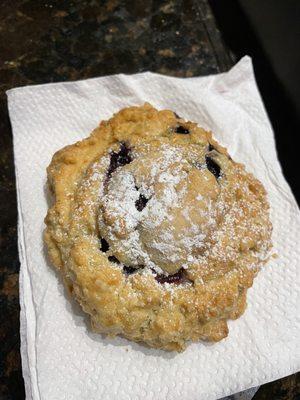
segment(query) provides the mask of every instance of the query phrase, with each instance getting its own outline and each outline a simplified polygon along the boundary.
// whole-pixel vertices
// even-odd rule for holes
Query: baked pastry
[[[102,121],[87,139],[64,148],[55,154],[48,169],[48,181],[54,196],[54,205],[49,209],[46,219],[45,239],[52,262],[59,270],[72,294],[90,316],[93,330],[110,335],[121,335],[133,341],[141,341],[155,348],[182,351],[188,342],[200,340],[218,341],[228,335],[227,319],[236,319],[244,312],[246,305],[246,293],[259,269],[266,262],[271,245],[271,226],[266,193],[261,183],[245,170],[244,166],[233,161],[225,149],[216,142],[210,133],[191,122],[187,122],[169,110],[158,111],[147,103],[142,106],[123,109],[107,121]]]

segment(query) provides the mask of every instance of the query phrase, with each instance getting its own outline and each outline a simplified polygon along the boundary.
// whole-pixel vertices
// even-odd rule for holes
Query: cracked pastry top
[[[246,308],[246,293],[259,269],[266,262],[271,245],[271,226],[266,192],[261,183],[240,164],[233,161],[225,149],[214,140],[211,133],[167,110],[159,111],[147,103],[142,106],[125,108],[97,127],[87,139],[66,147],[55,153],[48,169],[48,182],[54,197],[54,205],[49,209],[46,219],[45,239],[52,262],[59,270],[67,287],[86,313],[90,315],[93,331],[111,335],[121,335],[130,340],[142,342],[152,347],[168,350],[182,351],[190,341],[218,341],[228,335],[227,319],[237,319]]]

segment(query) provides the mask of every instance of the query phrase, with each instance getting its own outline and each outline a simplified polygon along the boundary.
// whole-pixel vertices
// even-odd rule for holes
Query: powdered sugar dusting
[[[112,175],[105,194],[101,200],[101,207],[102,211],[99,221],[100,228],[110,245],[112,254],[117,254],[120,261],[129,266],[138,267],[142,265],[158,272],[173,273],[183,267],[187,268],[190,263],[195,262],[195,257],[191,255],[203,247],[203,241],[206,235],[201,231],[201,227],[192,221],[189,214],[189,205],[185,198],[188,192],[187,181],[189,164],[177,147],[163,146],[153,159],[146,153],[146,159],[139,160],[137,156],[134,162],[116,170]],[[147,198],[147,204],[142,211],[138,211],[135,205],[141,194]],[[141,178],[139,174],[140,168],[144,171],[147,164],[145,176]],[[203,201],[203,197],[198,195],[194,202]],[[174,264],[170,270],[170,264]]]
[[[246,209],[251,210],[252,205],[234,201],[228,204],[224,190],[219,193],[219,183],[197,158],[183,153],[180,147],[162,144],[158,151],[147,144],[137,150],[132,149],[132,161],[115,169],[107,182],[96,168],[89,180],[92,184],[102,176],[102,183],[99,190],[99,211],[98,223],[101,237],[105,238],[109,244],[108,255],[114,255],[120,262],[119,267],[126,266],[140,269],[141,274],[154,271],[160,274],[174,274],[182,268],[188,270],[196,265],[201,265],[203,269],[209,268],[216,263],[237,263],[243,248],[250,251],[254,266],[268,257],[269,245],[263,247],[258,237],[263,228],[256,224],[252,225],[256,243],[252,250],[248,236],[244,241],[243,230],[248,231],[251,220],[246,214]],[[249,191],[247,185],[240,186],[238,179],[236,185],[231,188],[233,192],[238,190]],[[142,196],[144,202],[142,207],[136,207]],[[191,180],[192,174],[196,175],[196,182]],[[105,156],[105,165],[109,164],[109,160]]]

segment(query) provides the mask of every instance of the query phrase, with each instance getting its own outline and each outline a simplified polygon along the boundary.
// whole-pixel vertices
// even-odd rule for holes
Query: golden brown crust
[[[94,130],[89,138],[66,147],[55,154],[48,169],[48,181],[55,200],[46,217],[45,240],[51,260],[60,271],[67,285],[84,310],[91,316],[91,323],[95,331],[114,335],[120,334],[129,339],[146,343],[150,346],[167,350],[183,351],[188,341],[206,340],[217,341],[227,336],[228,330],[226,320],[238,318],[246,308],[246,293],[271,246],[271,228],[265,191],[261,183],[245,170],[243,165],[233,162],[225,149],[212,139],[212,135],[193,123],[178,119],[171,110],[158,111],[148,104],[141,107],[132,107],[119,111],[110,121],[104,121]],[[133,234],[122,211],[116,208],[117,200],[114,193],[118,190],[123,174],[133,178],[138,186],[151,188],[153,198],[161,199],[170,184],[160,177],[160,184],[150,182],[151,169],[170,153],[170,149],[176,149],[175,156],[165,169],[179,179],[172,186],[177,195],[182,190],[181,201],[186,204],[192,220],[202,226],[204,241],[200,247],[191,248],[189,242],[177,245],[173,262],[168,263],[168,253],[153,247],[154,235],[149,224],[156,205],[152,199],[152,212],[138,214],[145,218],[135,229],[139,234],[146,268],[139,268],[132,260],[132,248],[127,249]],[[178,242],[183,229],[191,227],[184,205],[173,207],[167,206],[168,216],[172,216],[172,224],[166,218],[161,222],[155,221],[153,232],[164,240],[163,233],[170,230]],[[110,167],[110,153],[119,151],[120,143],[125,143],[132,151],[132,162],[112,173],[108,183],[107,172]],[[177,273],[189,250],[193,260],[185,265],[185,281],[174,284],[158,283],[157,273],[169,274]],[[205,166],[209,161],[210,156],[222,171],[222,177],[217,179]],[[123,271],[124,260],[128,261],[138,272],[128,275]],[[101,251],[100,233],[109,242],[110,248],[108,252]],[[177,125],[188,129],[189,133],[184,135],[175,133]],[[117,264],[109,257],[117,255],[121,263]],[[207,223],[207,214],[214,221]],[[197,213],[198,209],[203,212],[202,218]],[[209,214],[209,207],[213,207],[213,214]],[[159,269],[153,272],[152,264]]]

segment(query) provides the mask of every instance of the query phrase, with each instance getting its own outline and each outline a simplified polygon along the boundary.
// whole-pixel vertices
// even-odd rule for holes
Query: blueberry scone
[[[86,313],[90,315],[93,330],[104,334],[117,335],[160,349],[182,351],[189,341],[218,341],[228,335],[227,319],[237,319],[246,308],[246,293],[259,269],[266,262],[271,245],[271,226],[266,192],[261,183],[240,164],[233,161],[225,149],[214,140],[211,133],[167,110],[159,111],[147,103],[142,106],[123,109],[107,121],[102,121],[87,139],[66,147],[55,153],[48,169],[48,182],[54,197],[54,205],[49,209],[46,219],[45,239],[51,260],[60,272],[67,287]]]

